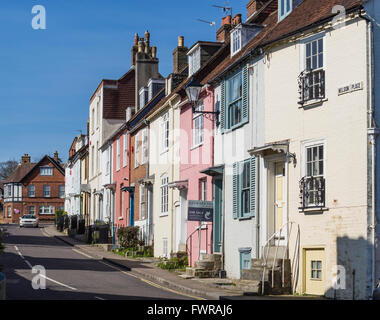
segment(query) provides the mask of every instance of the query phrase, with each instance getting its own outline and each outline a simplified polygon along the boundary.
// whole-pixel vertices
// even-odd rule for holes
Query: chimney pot
[[[144,49],[143,51],[143,43],[144,42],[140,41],[138,43],[138,53],[143,53]]]
[[[240,14],[236,14],[234,18],[233,19],[233,25],[237,26],[238,25],[242,22],[242,18],[241,20],[242,15]]]
[[[55,151],[54,155],[54,159],[57,163],[59,159],[58,155],[58,151]]]
[[[139,37],[137,33],[135,35],[134,41],[134,45],[137,46],[138,44]]]
[[[178,47],[182,47],[180,48],[184,47],[184,36],[179,36],[178,39]]]
[[[154,46],[152,48],[152,58],[156,58],[157,56],[157,48],[158,47]]]

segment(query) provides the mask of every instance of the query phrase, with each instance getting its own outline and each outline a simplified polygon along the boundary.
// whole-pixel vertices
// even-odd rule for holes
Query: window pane
[[[324,175],[323,160],[321,161],[319,161],[319,175]]]
[[[313,157],[312,155],[312,160],[314,161],[318,160],[318,149],[317,147],[313,147],[312,149],[312,153]]]
[[[317,62],[317,56],[313,56],[312,59],[312,69],[316,69],[318,65]]]
[[[319,39],[318,42],[318,53],[322,53],[323,51],[323,39]]]
[[[311,55],[311,44],[309,43],[307,44],[306,45],[306,56],[308,59]]]
[[[318,42],[314,41],[312,43],[312,54],[315,55],[317,54],[317,43]]]
[[[323,68],[323,54],[319,54],[318,58],[319,62],[319,63],[318,67],[321,68]]]

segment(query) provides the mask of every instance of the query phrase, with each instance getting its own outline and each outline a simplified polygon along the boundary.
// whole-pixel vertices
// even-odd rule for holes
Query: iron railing
[[[199,232],[202,232],[202,229],[204,229],[206,234],[206,254],[208,251],[208,225],[206,224],[204,225],[199,225],[188,237],[186,241],[186,252],[188,256],[188,265],[191,267],[193,264],[193,240],[192,240],[194,235],[197,234],[198,234],[198,238],[199,236]],[[199,255],[198,259],[200,259],[200,253],[199,251]],[[189,242],[190,240],[190,244],[189,246]],[[198,239],[199,242],[199,238]]]
[[[263,247],[263,254],[262,252],[263,260],[263,272],[261,286],[262,295],[264,295],[265,287],[265,275],[268,264],[268,259],[270,247],[275,247],[275,254],[273,258],[272,270],[271,275],[272,276],[271,283],[271,287],[273,288],[275,283],[274,282],[274,274],[279,247],[283,246],[284,244],[282,240],[286,241],[286,245],[282,255],[281,281],[281,286],[284,287],[285,281],[285,257],[289,250],[289,245],[290,237],[292,233],[293,227],[296,223],[291,221],[285,223],[282,227],[269,238]]]
[[[303,177],[300,182],[300,209],[313,208],[321,208],[325,207],[325,177],[314,177]]]
[[[306,102],[313,100],[321,100],[325,98],[325,70],[304,70],[300,75],[298,80],[299,84],[299,88],[300,100],[298,103],[303,106]]]

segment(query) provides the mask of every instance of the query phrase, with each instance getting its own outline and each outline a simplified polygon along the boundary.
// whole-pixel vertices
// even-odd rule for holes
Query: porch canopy
[[[116,182],[115,182],[111,184],[106,184],[104,187],[107,189],[109,189],[113,191],[117,190],[116,189]]]
[[[152,176],[148,176],[150,177],[140,179],[138,182],[141,184],[145,185],[145,186],[149,185],[153,185],[155,180],[155,176],[154,175]]]
[[[200,173],[205,174],[209,176],[216,176],[223,175],[224,169],[224,165],[218,165],[220,166],[216,166],[210,167],[204,170],[200,171]]]
[[[172,182],[168,184],[169,188],[177,188],[179,190],[188,189],[188,180],[181,180],[183,181],[178,181]]]
[[[122,186],[121,191],[124,192],[134,193],[135,189],[135,186],[125,186],[127,187],[123,187]]]
[[[283,141],[281,142],[277,142],[269,144],[267,144],[263,146],[254,148],[248,151],[251,156],[257,156],[264,157],[272,155],[281,154],[288,154],[289,150],[289,141]]]

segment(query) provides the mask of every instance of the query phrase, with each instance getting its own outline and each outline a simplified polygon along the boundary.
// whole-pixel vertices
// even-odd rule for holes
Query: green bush
[[[168,270],[185,270],[188,265],[188,258],[186,253],[179,252],[178,254],[177,252],[177,257],[174,257],[170,259],[162,261],[163,262],[158,263],[158,267]]]
[[[136,248],[139,243],[139,239],[138,237],[139,231],[139,227],[134,226],[132,227],[124,227],[119,229],[117,233],[119,244],[122,249],[131,248]]]

